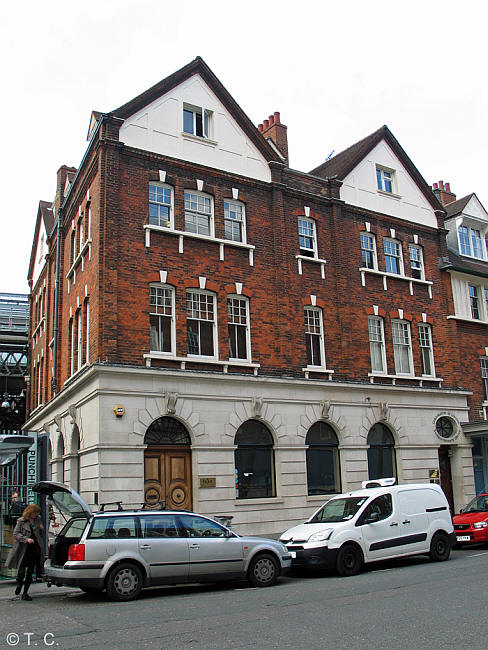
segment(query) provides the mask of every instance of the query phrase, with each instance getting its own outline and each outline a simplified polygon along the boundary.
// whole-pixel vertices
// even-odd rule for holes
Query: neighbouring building
[[[433,190],[446,209],[445,227],[447,231],[448,256],[443,260],[442,267],[450,277],[452,299],[449,305],[448,319],[451,327],[451,338],[458,342],[454,352],[454,362],[458,372],[457,384],[467,386],[472,393],[468,398],[469,419],[462,424],[462,430],[473,445],[473,457],[475,488],[477,494],[488,489],[488,339],[488,251],[486,239],[488,234],[488,213],[474,193],[457,200],[450,188],[450,184],[442,181],[433,184]]]
[[[52,478],[72,484],[90,504],[120,500],[128,504],[148,503],[234,517],[233,525],[243,533],[274,534],[304,518],[331,494],[358,487],[363,479],[396,475],[401,482],[441,480],[453,508],[460,508],[474,493],[472,442],[461,425],[469,419],[472,388],[464,380],[452,312],[451,286],[444,268],[448,258],[446,211],[386,125],[307,174],[288,167],[287,129],[276,112],[256,128],[204,62],[199,58],[114,111],[92,113],[88,148],[78,169],[60,167],[54,202],[40,202],[29,270],[32,311],[30,330],[32,388],[26,429],[50,433]]]

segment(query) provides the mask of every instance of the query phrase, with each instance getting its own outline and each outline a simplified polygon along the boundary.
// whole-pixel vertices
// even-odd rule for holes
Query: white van
[[[292,567],[303,566],[321,568],[334,568],[342,577],[356,574],[365,563],[418,554],[428,554],[435,561],[449,560],[451,548],[456,541],[447,499],[439,486],[434,484],[419,484],[393,485],[395,479],[379,479],[364,482],[362,489],[333,497],[318,509],[308,521],[289,529],[281,535],[280,541],[285,544],[292,555]]]

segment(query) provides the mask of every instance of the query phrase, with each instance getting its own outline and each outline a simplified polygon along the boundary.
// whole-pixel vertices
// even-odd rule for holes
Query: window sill
[[[181,132],[182,137],[190,141],[196,142],[210,146],[215,147],[218,145],[218,142],[208,138],[184,132]]]
[[[458,316],[454,315],[450,315],[446,317],[447,319],[458,320],[458,321],[471,323],[479,325],[488,325],[488,321],[487,321],[465,317]]]
[[[318,495],[307,495],[306,500],[308,502],[319,502],[319,503],[330,500],[339,494],[341,493],[339,492],[332,492],[330,493],[326,493]]]
[[[321,268],[321,275],[322,279],[325,279],[325,270],[326,260],[316,257],[311,257],[299,254],[295,256],[298,266],[298,274],[301,275],[303,271],[302,266],[303,261],[315,263],[320,264]]]
[[[395,385],[397,380],[407,380],[418,381],[421,388],[424,382],[435,382],[439,384],[439,388],[444,379],[438,377],[407,375],[393,375],[378,373],[368,373],[368,377],[370,378],[370,383],[374,383],[374,378],[381,379],[389,379],[392,381],[392,385]]]
[[[241,499],[236,498],[234,502],[234,506],[241,506],[264,505],[268,504],[272,505],[284,503],[284,499],[277,497],[268,497],[266,498],[247,498],[249,499],[239,498]]]
[[[306,380],[307,379],[309,378],[309,373],[314,373],[327,374],[329,375],[328,379],[332,381],[332,376],[334,373],[334,371],[326,368],[327,367],[310,366],[306,366],[308,367],[302,368],[302,372],[304,372]]]
[[[384,196],[398,200],[399,200],[403,197],[401,195],[383,190],[377,189],[377,193],[382,196]]]
[[[383,287],[385,291],[388,289],[387,282],[388,278],[406,281],[409,282],[410,294],[414,294],[413,284],[428,286],[429,296],[432,300],[432,288],[433,282],[428,280],[413,278],[413,277],[381,271],[377,269],[371,269],[364,267],[360,267],[359,270],[361,274],[361,283],[363,287],[366,286],[366,274],[376,275],[383,277]]]
[[[143,357],[146,363],[146,367],[151,367],[151,360],[162,360],[179,362],[182,370],[186,369],[186,364],[190,363],[212,365],[222,366],[223,373],[227,373],[230,366],[231,367],[253,368],[253,374],[257,376],[260,364],[243,360],[241,361],[236,361],[212,359],[205,357],[192,356],[182,357],[170,354],[152,352],[148,354],[144,354]]]
[[[145,245],[147,248],[151,245],[150,241],[151,231],[163,233],[179,237],[179,252],[181,255],[184,251],[184,238],[196,239],[215,243],[220,245],[220,261],[225,260],[225,246],[240,248],[249,251],[249,262],[250,266],[254,266],[254,254],[255,246],[242,242],[217,238],[213,236],[187,232],[150,224],[144,225],[145,233]]]

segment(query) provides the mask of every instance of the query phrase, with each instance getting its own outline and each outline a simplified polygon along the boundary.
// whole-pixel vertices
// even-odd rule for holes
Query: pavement
[[[57,586],[48,587],[45,583],[33,582],[29,590],[29,594],[32,598],[41,597],[59,596],[62,595],[76,592],[81,593],[79,589],[70,587],[55,587]],[[15,592],[16,583],[15,579],[8,579],[4,580],[0,580],[0,601],[9,600],[19,600],[21,596],[15,596],[14,590]]]

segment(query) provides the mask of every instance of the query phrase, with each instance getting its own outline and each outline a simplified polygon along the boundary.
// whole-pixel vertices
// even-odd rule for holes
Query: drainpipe
[[[52,386],[53,394],[56,395],[58,389],[57,386],[57,354],[58,340],[59,320],[58,316],[59,296],[60,259],[61,233],[61,209],[58,207],[57,216],[57,236],[56,240],[57,242],[56,261],[55,282],[55,294],[54,298],[55,302],[54,308],[53,359],[53,371]]]

